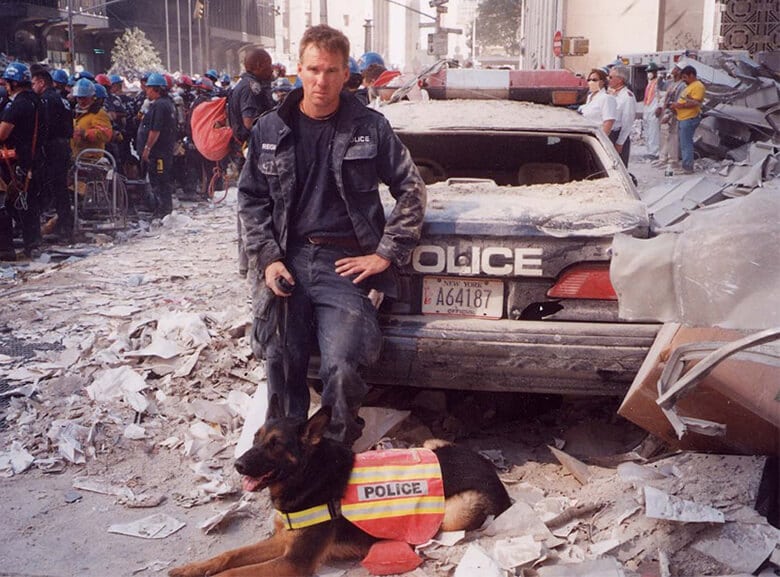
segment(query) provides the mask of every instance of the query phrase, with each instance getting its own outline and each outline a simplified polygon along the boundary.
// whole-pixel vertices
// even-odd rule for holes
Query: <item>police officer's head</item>
[[[270,54],[265,49],[254,47],[248,49],[245,54],[243,63],[245,70],[253,75],[260,80],[267,81],[272,80],[274,71]]]
[[[36,64],[31,67],[32,86],[33,90],[36,94],[41,95],[45,90],[53,85],[53,79],[47,67]]]
[[[338,109],[340,93],[349,76],[349,58],[350,46],[348,38],[340,31],[324,24],[308,28],[301,39],[299,49],[298,76],[302,82],[304,95],[301,106],[305,114],[316,118],[332,114]]]
[[[349,57],[349,77],[345,85],[346,89],[352,92],[354,92],[359,89],[363,81],[362,75],[359,69],[358,63],[353,57]]]
[[[7,89],[10,95],[14,95],[20,91],[31,87],[31,75],[28,67],[24,63],[18,62],[10,62],[7,66],[2,75],[2,79],[5,81]]]

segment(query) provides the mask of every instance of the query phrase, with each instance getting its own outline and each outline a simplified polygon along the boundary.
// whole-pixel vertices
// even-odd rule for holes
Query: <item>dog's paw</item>
[[[210,574],[202,564],[190,564],[170,569],[168,572],[168,577],[205,577]]]

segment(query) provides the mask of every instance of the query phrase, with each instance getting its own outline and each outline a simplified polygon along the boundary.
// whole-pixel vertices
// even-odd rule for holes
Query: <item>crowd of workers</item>
[[[664,71],[651,61],[646,67],[647,81],[643,97],[642,130],[647,149],[647,155],[656,167],[667,167],[667,171],[682,169],[683,174],[691,174],[694,170],[694,151],[693,136],[701,118],[701,108],[705,93],[705,87],[698,79],[695,67],[675,64],[665,77],[661,75]],[[590,70],[587,76],[588,94],[586,102],[579,109],[583,116],[599,123],[614,145],[625,165],[628,166],[631,140],[630,136],[636,114],[636,97],[627,86],[630,77],[629,68],[618,64]]]
[[[204,158],[194,145],[190,120],[194,108],[206,101],[227,96],[227,117],[235,138],[233,153],[239,153],[256,118],[277,105],[297,86],[290,81],[282,64],[272,64],[267,52],[256,49],[245,63],[246,71],[236,80],[211,68],[199,77],[153,72],[140,75],[140,91],[133,90],[120,75],[103,73],[94,75],[85,69],[75,74],[43,65],[11,61],[0,74],[0,261],[13,261],[19,257],[14,247],[14,236],[21,237],[24,256],[36,259],[45,240],[66,241],[73,240],[74,163],[100,162],[101,157],[110,157],[121,175],[131,180],[148,180],[143,206],[137,207],[159,218],[171,212],[174,194],[191,199],[205,196],[215,163]],[[369,52],[358,60],[350,58],[350,78],[346,86],[367,104],[370,87],[385,67],[380,54]],[[263,52],[262,67],[256,63],[258,53]]]

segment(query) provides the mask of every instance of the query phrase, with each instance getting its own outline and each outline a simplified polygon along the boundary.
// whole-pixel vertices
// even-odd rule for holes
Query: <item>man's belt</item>
[[[354,250],[360,250],[361,248],[357,239],[353,236],[348,237],[328,236],[310,236],[306,238],[309,244],[321,246],[332,246]]]

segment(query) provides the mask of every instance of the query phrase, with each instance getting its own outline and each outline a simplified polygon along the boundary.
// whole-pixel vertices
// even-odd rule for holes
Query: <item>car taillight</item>
[[[610,281],[608,264],[588,264],[575,266],[564,272],[560,278],[547,293],[547,297],[560,298],[607,300],[617,300],[617,296]]]

